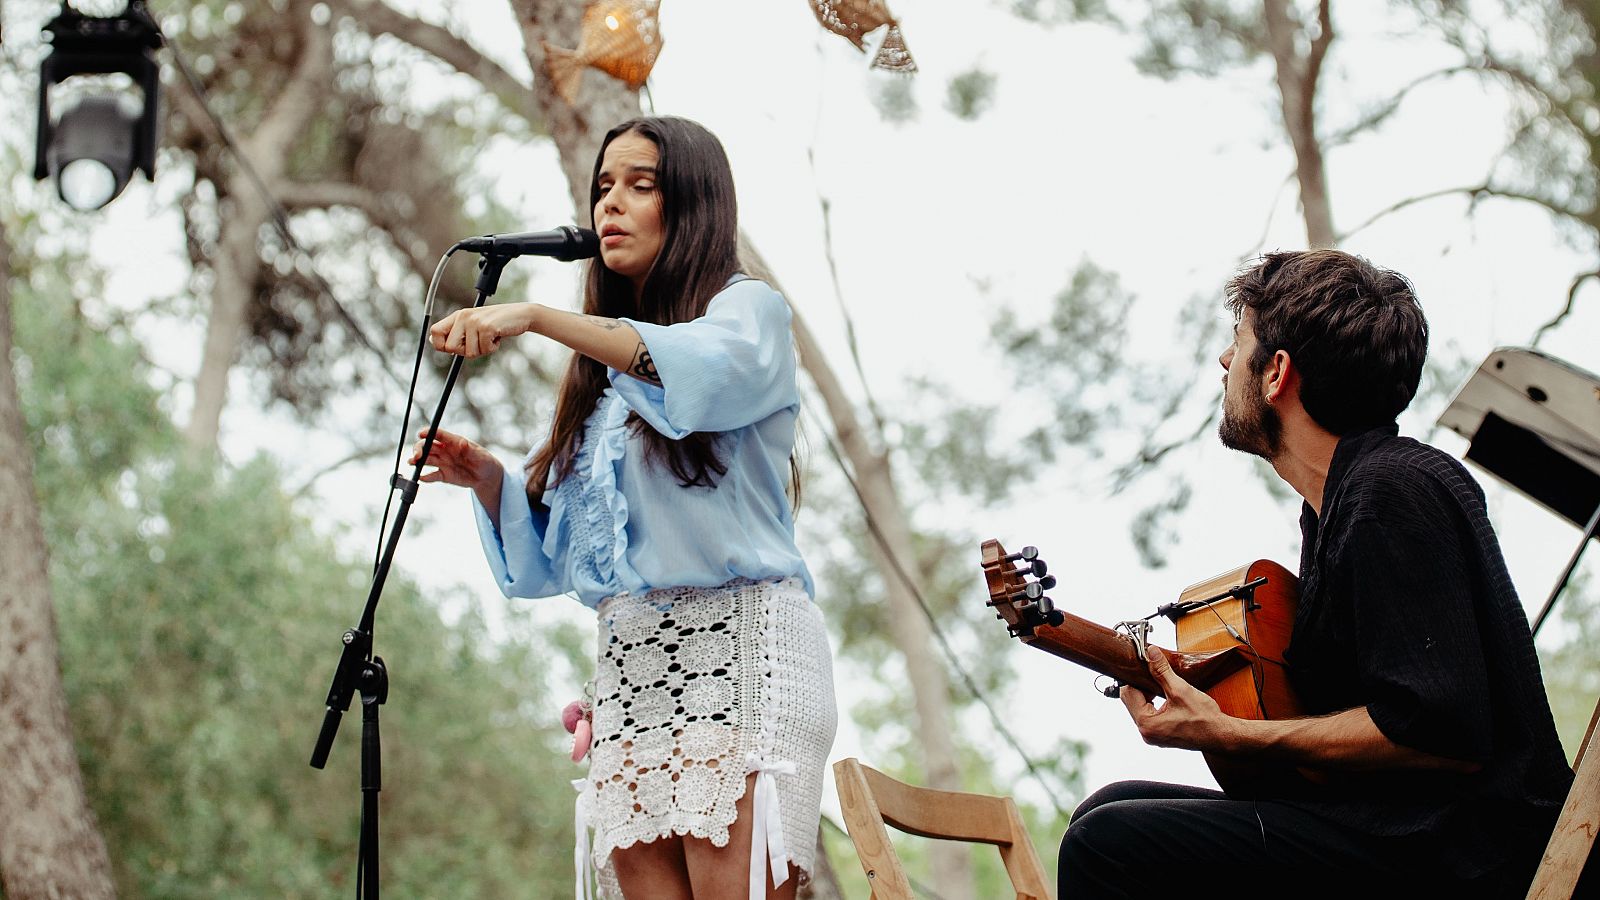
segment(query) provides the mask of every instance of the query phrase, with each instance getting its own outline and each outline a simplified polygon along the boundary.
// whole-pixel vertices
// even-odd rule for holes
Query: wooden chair
[[[1566,900],[1572,896],[1579,877],[1592,850],[1600,823],[1600,752],[1594,757],[1587,756],[1600,714],[1600,703],[1595,711],[1575,759],[1575,779],[1527,895],[1528,900]]]
[[[925,837],[996,844],[1019,900],[1050,900],[1043,867],[1027,835],[1017,807],[1010,798],[912,787],[848,758],[834,764],[835,779],[846,826],[876,900],[913,900],[913,893],[902,866],[889,841],[886,823],[903,832]]]

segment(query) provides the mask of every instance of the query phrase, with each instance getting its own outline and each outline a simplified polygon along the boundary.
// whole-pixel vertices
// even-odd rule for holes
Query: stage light
[[[62,200],[80,211],[102,208],[122,192],[136,169],[154,178],[159,98],[159,68],[152,54],[162,39],[142,0],[131,0],[120,15],[109,17],[88,15],[67,6],[43,29],[51,37],[52,51],[41,66],[35,179],[53,178]],[[113,94],[88,94],[52,117],[50,96],[54,87],[78,76],[110,75],[120,73],[130,77],[139,90],[139,100]]]

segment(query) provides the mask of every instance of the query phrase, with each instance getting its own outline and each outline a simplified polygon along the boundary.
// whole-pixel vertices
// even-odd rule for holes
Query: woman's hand
[[[459,310],[447,316],[430,328],[429,334],[433,349],[472,358],[486,355],[497,350],[502,339],[519,335],[530,331],[541,307],[532,303],[507,303]]]
[[[437,468],[423,474],[419,480],[426,483],[440,482],[471,488],[482,493],[487,490],[498,491],[502,467],[492,454],[479,445],[459,435],[439,430],[428,455],[427,464]],[[416,465],[428,432],[425,428],[418,435],[419,439],[414,445],[407,464]]]

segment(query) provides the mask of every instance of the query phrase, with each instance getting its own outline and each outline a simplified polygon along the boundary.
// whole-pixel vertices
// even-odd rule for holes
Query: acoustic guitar
[[[1287,678],[1283,655],[1293,629],[1298,579],[1277,563],[1261,559],[1185,588],[1176,602],[1160,606],[1151,616],[1109,628],[1059,610],[1045,593],[1057,583],[1034,547],[1010,554],[996,539],[982,543],[982,564],[989,595],[988,604],[1013,638],[1157,697],[1164,693],[1148,669],[1146,650],[1151,620],[1160,615],[1173,621],[1176,631],[1176,650],[1162,648],[1177,675],[1211,697],[1227,715],[1250,719],[1285,719],[1304,714]],[[1303,792],[1319,776],[1284,766],[1256,766],[1206,753],[1206,762],[1223,790],[1231,796],[1264,796]],[[1104,692],[1115,697],[1115,686]]]

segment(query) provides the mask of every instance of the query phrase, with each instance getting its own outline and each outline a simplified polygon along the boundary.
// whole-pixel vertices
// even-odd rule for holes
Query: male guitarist
[[[1264,896],[1523,896],[1572,778],[1556,736],[1524,611],[1509,578],[1477,484],[1455,458],[1398,434],[1394,420],[1415,396],[1429,331],[1410,284],[1402,276],[1337,250],[1270,253],[1230,281],[1225,296],[1235,319],[1234,340],[1219,359],[1226,372],[1220,439],[1228,447],[1263,457],[1303,499],[1299,610],[1285,661],[1308,718],[1258,722],[1227,716],[1210,698],[1175,675],[1160,650],[1150,650],[1150,669],[1168,699],[1159,707],[1135,687],[1124,686],[1120,694],[1145,742],[1264,764],[1286,763],[1326,774],[1321,784],[1252,798],[1152,782],[1122,782],[1100,789],[1078,808],[1060,846],[1059,898],[1156,897],[1165,890],[1219,887]]]

